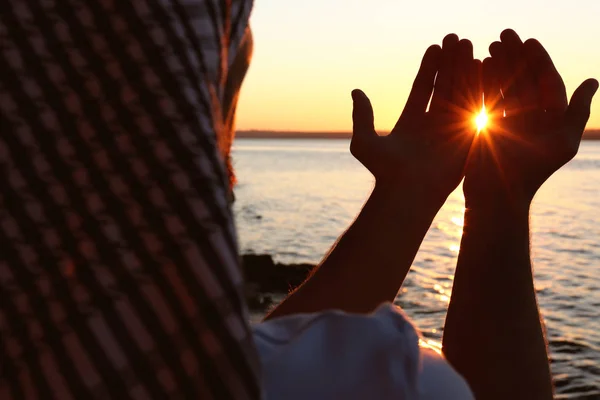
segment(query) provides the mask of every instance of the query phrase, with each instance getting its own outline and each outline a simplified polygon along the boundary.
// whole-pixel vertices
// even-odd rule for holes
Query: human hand
[[[593,79],[586,80],[577,88],[568,104],[564,84],[549,55],[537,40],[531,38],[524,43],[513,30],[505,30],[501,35],[501,41],[492,43],[490,47],[491,58],[483,60],[483,85],[486,109],[489,116],[488,127],[475,140],[467,165],[464,189],[467,206],[497,199],[506,199],[518,205],[528,207],[537,190],[552,174],[576,155],[584,129],[589,117],[592,98],[598,87],[598,82]]]
[[[424,191],[426,196],[439,199],[442,204],[463,178],[464,166],[476,129],[472,121],[472,115],[482,107],[480,83],[481,61],[473,59],[473,48],[471,42],[452,34],[445,37],[442,48],[436,45],[430,47],[425,54],[406,105],[395,127],[388,136],[378,136],[374,128],[373,109],[367,96],[360,89],[352,92],[354,102],[353,117],[353,134],[350,151],[375,177],[377,186],[401,187],[406,185],[412,190]],[[433,93],[429,111],[425,110]]]

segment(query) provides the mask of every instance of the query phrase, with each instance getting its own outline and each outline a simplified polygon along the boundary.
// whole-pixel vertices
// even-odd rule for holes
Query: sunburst
[[[485,129],[488,123],[489,118],[486,111],[485,107],[482,107],[480,111],[474,118],[474,122],[477,128],[477,131],[480,132],[484,129]]]

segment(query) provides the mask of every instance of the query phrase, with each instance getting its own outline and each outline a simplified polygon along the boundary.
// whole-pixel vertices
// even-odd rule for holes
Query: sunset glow
[[[597,40],[600,36],[600,25],[596,21],[600,11],[600,0],[583,0],[576,2],[549,1],[543,3],[512,0],[496,3],[468,0],[407,3],[387,0],[357,1],[328,0],[293,2],[289,0],[255,0],[251,20],[255,47],[248,75],[242,88],[236,123],[238,130],[323,131],[349,132],[351,128],[351,90],[360,88],[370,97],[375,113],[375,129],[383,132],[390,131],[396,123],[406,101],[425,50],[433,43],[440,44],[446,34],[453,32],[473,41],[475,58],[483,59],[489,55],[488,47],[505,28],[514,28],[523,40],[534,37],[541,41],[551,56],[566,85],[568,97],[588,77],[599,77],[600,63]],[[600,100],[596,99],[593,105],[588,129],[600,129]]]

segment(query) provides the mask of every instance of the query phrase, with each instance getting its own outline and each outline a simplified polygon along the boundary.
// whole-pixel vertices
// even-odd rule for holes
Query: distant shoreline
[[[248,131],[236,131],[236,138],[246,138],[269,139],[277,138],[278,139],[350,139],[352,135],[350,132],[306,132],[284,131],[267,131],[252,130]]]
[[[350,132],[309,132],[287,131],[272,131],[250,130],[241,130],[236,132],[236,138],[243,138],[268,139],[350,139],[352,135]],[[583,136],[583,140],[600,140],[600,129],[595,129],[591,130],[587,130]]]

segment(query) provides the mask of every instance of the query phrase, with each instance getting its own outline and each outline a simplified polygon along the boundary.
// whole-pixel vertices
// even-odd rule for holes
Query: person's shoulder
[[[291,315],[267,321],[254,327],[254,335],[263,366],[267,398],[343,398],[352,399],[369,398],[388,399],[406,398],[410,399],[431,398],[464,399],[472,397],[466,384],[441,355],[430,349],[420,346],[420,336],[410,320],[399,307],[385,303],[372,313],[367,315],[330,311],[320,313]],[[291,383],[289,376],[293,376],[298,379]]]
[[[354,328],[361,330],[366,330],[372,334],[397,336],[401,334],[406,335],[406,339],[414,343],[418,343],[418,335],[413,325],[400,308],[386,302],[371,314],[359,314],[349,313],[338,310],[329,310],[317,313],[295,314],[271,319],[255,325],[253,329],[258,338],[276,338],[277,342],[282,343],[289,342],[313,329],[317,329],[323,333],[327,333],[331,329],[337,330],[341,327]]]

